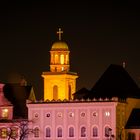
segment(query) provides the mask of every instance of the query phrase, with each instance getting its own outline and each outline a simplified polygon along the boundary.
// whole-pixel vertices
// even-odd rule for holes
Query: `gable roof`
[[[121,66],[119,65],[111,64],[103,74],[100,79],[99,79],[91,90],[91,93],[93,93],[89,95],[92,97],[94,96],[107,97],[105,96],[110,97],[110,98],[115,96],[116,97],[125,98],[129,97],[136,98],[140,98],[140,90],[136,83],[134,81],[130,76],[126,70]]]
[[[33,87],[28,85],[26,86],[22,86],[19,84],[5,84],[4,89],[3,87],[4,95],[11,103],[12,103],[14,107],[14,111],[13,112],[14,118],[27,118],[28,111],[26,105],[26,100],[30,99],[28,98],[31,97],[31,93],[34,94],[32,90],[33,90]],[[35,100],[35,94],[34,96],[32,94],[33,99],[32,97],[32,100]]]
[[[107,98],[118,97],[124,99],[128,98],[126,97],[135,98],[140,98],[140,90],[136,83],[134,81],[130,76],[126,70],[121,66],[119,65],[111,64],[103,74],[93,87],[93,88],[85,95],[81,97],[85,99],[90,98],[90,99],[97,98]],[[81,91],[80,95],[84,94]]]
[[[140,109],[134,108],[136,109],[133,109],[127,122],[125,128],[128,129],[140,129]]]

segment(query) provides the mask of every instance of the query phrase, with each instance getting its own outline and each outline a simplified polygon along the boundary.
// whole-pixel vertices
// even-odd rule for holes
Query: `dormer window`
[[[7,108],[3,108],[5,109],[2,109],[2,118],[8,118],[9,110]]]

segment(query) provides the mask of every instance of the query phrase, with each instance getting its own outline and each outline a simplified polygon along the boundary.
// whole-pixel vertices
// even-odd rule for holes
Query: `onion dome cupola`
[[[69,70],[70,65],[69,64],[69,54],[70,52],[67,44],[66,43],[66,42],[61,41],[61,35],[63,32],[60,27],[59,30],[57,33],[59,36],[59,41],[58,41],[54,43],[53,44],[51,48],[50,55],[51,55],[50,64],[50,71],[53,72],[60,72],[64,71],[68,72]]]

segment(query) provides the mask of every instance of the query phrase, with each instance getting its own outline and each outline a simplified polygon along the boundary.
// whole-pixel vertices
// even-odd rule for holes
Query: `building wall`
[[[50,140],[58,140],[56,139],[67,140],[105,140],[105,127],[107,126],[112,129],[111,130],[110,134],[114,135],[115,137],[116,133],[116,107],[117,103],[115,102],[83,102],[79,103],[45,103],[29,104],[27,105],[29,110],[29,120],[33,120],[33,123],[31,127],[34,128],[38,127],[40,131],[38,132],[40,133],[38,138],[34,138],[34,136],[30,137],[30,139],[35,140],[35,139],[42,140],[47,140],[45,132],[46,132],[45,128],[49,127],[51,131],[51,138],[47,138]],[[63,131],[63,137],[58,139],[57,134],[57,127],[61,127]],[[98,129],[98,136],[95,138],[92,136],[93,134],[92,130],[95,125]],[[74,136],[73,138],[69,137],[69,133],[68,131],[70,127],[74,127]],[[82,127],[86,127],[86,137],[81,137],[81,131],[80,133]]]

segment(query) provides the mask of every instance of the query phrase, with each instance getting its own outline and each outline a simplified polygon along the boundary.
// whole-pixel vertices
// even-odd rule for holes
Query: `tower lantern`
[[[61,35],[63,32],[60,27],[59,30],[57,33],[59,36],[59,41],[53,43],[53,44],[50,51],[50,72],[43,72],[42,76],[44,79],[44,100],[57,100],[59,99],[61,100],[68,99],[66,100],[73,99],[73,93],[75,93],[76,89],[76,78],[78,78],[77,73],[71,72],[70,73],[69,55],[70,52],[68,46],[65,42],[61,41]]]

